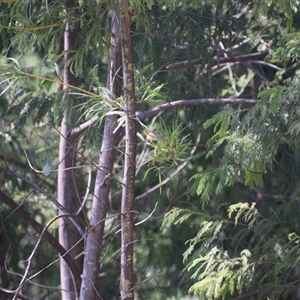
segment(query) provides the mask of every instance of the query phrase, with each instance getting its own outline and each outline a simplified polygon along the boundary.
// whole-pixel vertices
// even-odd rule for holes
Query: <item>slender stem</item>
[[[3,192],[0,189],[0,202],[5,204],[11,209],[16,212],[19,216],[37,232],[42,234],[44,227],[40,224],[26,212],[23,208],[22,204],[17,203]],[[74,280],[77,280],[76,284],[80,285],[80,275],[76,267],[74,260],[71,256],[66,250],[49,232],[45,231],[43,237],[64,259],[71,271],[74,277]]]

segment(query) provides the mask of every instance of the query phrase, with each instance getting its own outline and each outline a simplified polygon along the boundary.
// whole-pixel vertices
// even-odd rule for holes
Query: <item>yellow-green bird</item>
[[[151,141],[156,141],[161,140],[161,136],[157,131],[149,130],[145,130],[143,131],[147,138],[148,139]]]

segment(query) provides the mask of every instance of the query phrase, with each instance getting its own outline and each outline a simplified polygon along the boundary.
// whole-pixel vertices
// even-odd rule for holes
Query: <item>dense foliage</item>
[[[134,254],[135,299],[182,299],[190,293],[202,299],[299,299],[299,178],[299,91],[299,1],[236,1],[232,0],[162,1],[131,1],[131,23],[138,127],[134,214],[135,223]],[[60,299],[59,263],[60,257],[57,249],[41,238],[35,222],[47,228],[54,239],[58,237],[57,206],[57,172],[59,164],[59,142],[63,117],[67,116],[69,126],[76,129],[86,122],[97,118],[81,137],[76,147],[76,160],[74,168],[76,192],[84,205],[82,223],[87,224],[90,217],[100,144],[106,139],[103,130],[105,116],[119,116],[116,133],[125,123],[125,94],[115,95],[107,87],[111,24],[118,1],[77,1],[76,9],[68,9],[63,1],[0,1],[0,102],[0,134],[1,138],[0,175],[1,228],[0,235],[0,299],[10,299],[25,273],[27,279],[23,282],[20,297],[35,299]],[[120,214],[124,160],[124,138],[118,145],[105,227],[97,290],[102,299],[119,299],[120,255]],[[79,28],[76,47],[67,63],[63,58],[66,53],[63,46],[66,17]],[[68,66],[79,82],[63,89],[64,81],[63,69]],[[171,104],[167,109],[161,108],[164,103]],[[115,80],[123,79],[119,72]],[[194,98],[195,104],[188,104]]]

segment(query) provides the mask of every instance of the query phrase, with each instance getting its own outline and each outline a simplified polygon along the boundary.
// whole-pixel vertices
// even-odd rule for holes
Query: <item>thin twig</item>
[[[70,215],[60,215],[53,218],[48,223],[43,229],[38,240],[27,261],[28,263],[24,273],[22,279],[19,284],[19,286],[15,289],[14,294],[15,292],[13,299],[11,300],[15,300],[18,298],[18,294],[21,289],[26,282],[36,277],[37,276],[47,268],[54,264],[57,261],[61,259],[61,257],[53,261],[44,268],[27,278],[33,257],[35,254],[40,244],[43,239],[44,234],[46,233],[48,228],[50,227],[53,222],[62,217],[73,217]],[[67,250],[70,251],[71,249]]]
[[[260,58],[258,57],[246,59],[242,59],[242,56],[236,56],[231,53],[231,52],[221,48],[218,46],[217,45],[218,50],[222,52],[222,53],[226,53],[231,60],[234,61],[238,61],[249,69],[251,70],[263,81],[270,83],[270,82],[266,76],[254,68],[252,66],[250,62],[250,61],[257,60]],[[264,57],[268,55],[269,54],[268,50],[267,53]]]
[[[233,74],[230,63],[226,63],[226,68],[227,66],[228,73],[232,88],[235,94],[235,97],[238,97],[240,93],[238,92],[236,88],[236,84],[234,78],[233,79]],[[225,48],[222,42],[220,42],[219,45],[221,49],[225,50]],[[228,57],[229,56],[225,53],[224,52],[224,57]]]
[[[7,167],[0,166],[0,169],[17,177],[18,178],[19,178],[33,187],[45,196],[62,212],[66,214],[70,214],[64,206],[60,204],[57,200],[38,185],[28,179],[24,176],[14,171]],[[84,231],[82,227],[74,218],[74,215],[71,219],[71,220],[73,224],[77,229],[79,233],[83,236],[84,235]]]

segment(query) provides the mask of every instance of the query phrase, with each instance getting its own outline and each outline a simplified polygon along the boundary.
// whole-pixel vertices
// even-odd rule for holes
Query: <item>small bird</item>
[[[151,130],[145,130],[143,131],[146,136],[148,140],[153,141],[157,141],[162,139],[160,134],[159,133],[159,132]]]

